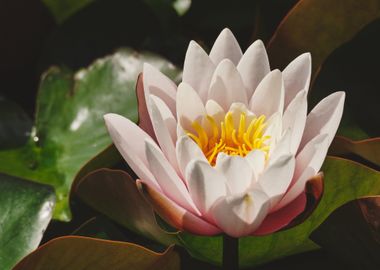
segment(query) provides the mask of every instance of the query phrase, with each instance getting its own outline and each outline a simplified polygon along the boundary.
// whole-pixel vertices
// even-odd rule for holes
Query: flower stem
[[[239,260],[238,256],[239,252],[239,239],[237,238],[231,237],[227,235],[223,235],[223,270],[238,270],[239,268]]]

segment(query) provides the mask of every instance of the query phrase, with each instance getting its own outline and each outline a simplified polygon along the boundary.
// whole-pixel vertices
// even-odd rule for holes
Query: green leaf
[[[112,112],[126,116],[133,121],[137,121],[137,112],[135,90],[135,82],[144,62],[149,62],[173,78],[179,74],[176,68],[170,63],[154,54],[146,53],[138,53],[129,49],[119,51],[113,55],[96,61],[93,65],[74,74],[70,71],[56,67],[52,68],[43,75],[37,100],[37,113],[35,119],[35,126],[28,142],[22,147],[12,149],[0,150],[0,171],[12,175],[42,183],[54,185],[57,196],[57,203],[54,214],[54,218],[66,221],[70,220],[71,216],[68,204],[68,194],[72,183],[78,173],[87,162],[104,151],[112,143],[104,124],[103,115]],[[108,159],[97,159],[96,166],[101,167],[109,163]]]
[[[156,253],[137,245],[131,243],[103,240],[93,238],[74,236],[67,236],[54,239],[42,246],[19,262],[13,270],[32,270],[55,269],[90,269],[94,270],[115,269],[137,269],[141,270],[160,269],[175,270],[180,268],[179,256],[173,250],[173,248],[169,248],[163,253]]]
[[[340,258],[348,264],[354,269],[380,269],[380,258],[378,255],[380,251],[380,245],[379,241],[380,233],[379,227],[380,213],[380,196],[375,196],[352,201],[339,208],[330,215],[316,231],[312,232],[311,239],[317,243],[335,257]]]
[[[48,186],[34,183],[10,176],[0,174],[0,261],[1,269],[10,269],[23,257],[38,247],[44,232],[51,218],[55,201],[55,197],[53,189]]]
[[[81,180],[77,186],[75,193],[85,202],[93,208],[125,227],[133,231],[167,246],[176,242],[176,238],[175,234],[171,234],[163,231],[157,223],[153,209],[147,202],[138,190],[134,180],[128,174],[123,171],[117,170],[101,169],[91,173]]]
[[[303,223],[291,229],[260,237],[245,237],[240,239],[240,265],[244,267],[257,265],[287,256],[319,248],[309,238],[310,234],[337,208],[347,202],[360,197],[380,194],[380,172],[371,169],[355,162],[339,158],[328,157],[325,162],[322,169],[325,175],[325,185],[324,194],[317,208],[309,218]],[[184,247],[196,258],[216,264],[221,264],[222,254],[222,237],[204,237],[196,236],[186,233],[181,233],[179,236]]]
[[[380,2],[377,0],[347,0],[343,3],[339,1],[323,0],[300,0],[293,8],[282,21],[279,26],[268,45],[268,54],[271,60],[271,66],[278,68],[283,68],[293,59],[302,53],[307,52],[311,52],[313,60],[313,73],[318,70],[320,66],[331,52],[342,44],[348,41],[360,30],[366,25],[380,16]]]
[[[42,1],[48,8],[58,23],[62,23],[64,21],[69,17],[74,14],[81,9],[93,2],[95,1],[93,0],[42,0]]]

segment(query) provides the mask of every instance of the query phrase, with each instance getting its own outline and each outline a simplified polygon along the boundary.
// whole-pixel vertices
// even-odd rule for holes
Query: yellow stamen
[[[195,132],[187,132],[187,135],[196,142],[203,152],[211,165],[215,166],[217,155],[221,152],[231,156],[240,156],[244,157],[252,151],[257,149],[265,152],[267,157],[268,157],[270,146],[265,142],[270,139],[270,136],[263,136],[266,128],[265,118],[264,114],[257,118],[254,118],[247,123],[246,113],[241,113],[239,120],[239,125],[235,126],[233,114],[230,110],[220,123],[216,123],[216,120],[211,116],[207,114],[206,118],[210,124],[211,131],[209,136],[204,127],[203,127],[196,121],[192,122],[192,127]]]

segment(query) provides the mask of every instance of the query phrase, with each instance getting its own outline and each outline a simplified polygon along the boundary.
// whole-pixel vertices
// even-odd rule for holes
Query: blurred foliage
[[[137,121],[134,86],[143,61],[156,63],[174,78],[180,73],[163,58],[168,59],[178,66],[182,65],[188,42],[193,38],[208,51],[221,29],[228,27],[233,31],[244,50],[258,37],[268,44],[272,67],[282,67],[301,52],[311,51],[315,75],[310,94],[310,108],[323,97],[334,91],[343,90],[347,93],[346,106],[338,137],[333,142],[330,153],[368,165],[375,170],[344,160],[331,158],[323,165],[326,176],[326,193],[316,212],[303,225],[266,237],[241,239],[241,258],[243,265],[248,266],[319,248],[309,237],[324,249],[264,264],[256,269],[318,269],[323,268],[378,269],[376,254],[379,248],[377,223],[380,218],[378,205],[362,200],[343,205],[347,201],[365,195],[379,195],[379,140],[378,71],[380,39],[380,0],[351,1],[299,0],[243,0],[239,1],[217,0],[202,1],[180,0],[5,0],[0,2],[0,57],[0,171],[30,180],[54,185],[57,195],[56,219],[70,220],[69,199],[74,216],[70,223],[53,220],[44,234],[43,243],[49,242],[27,257],[16,269],[52,268],[61,257],[70,262],[73,269],[99,255],[112,254],[93,262],[99,267],[106,262],[108,269],[121,256],[128,257],[123,267],[138,260],[142,262],[166,257],[162,262],[179,267],[178,251],[181,259],[181,269],[219,269],[207,263],[198,261],[194,257],[213,263],[220,262],[220,238],[196,237],[180,233],[181,241],[193,257],[182,247],[176,247],[176,251],[169,250],[168,255],[158,255],[127,242],[137,243],[150,249],[163,251],[177,234],[165,235],[158,226],[152,212],[137,194],[131,195],[134,183],[122,173],[95,172],[82,179],[88,173],[100,167],[114,167],[131,172],[125,165],[119,164],[120,156],[110,142],[103,125],[102,114],[113,111],[125,115]],[[54,202],[54,194],[49,187],[12,177],[0,175],[0,219],[0,266],[7,269],[37,246],[50,218],[50,214],[39,220],[42,205]],[[71,237],[48,241],[57,237],[71,234],[85,236],[92,238]],[[124,256],[132,247],[137,257]],[[85,114],[90,121],[77,125]],[[95,238],[109,239],[123,242],[105,242]],[[143,53],[149,50],[164,57]],[[122,47],[134,48],[127,51],[117,51]],[[36,110],[34,125],[31,119]],[[40,83],[40,75],[47,70]],[[73,182],[73,192],[69,194]]]

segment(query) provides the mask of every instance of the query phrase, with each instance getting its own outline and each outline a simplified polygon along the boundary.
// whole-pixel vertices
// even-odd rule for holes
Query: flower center
[[[270,137],[263,134],[266,127],[265,116],[255,117],[247,122],[247,118],[244,112],[240,115],[239,123],[235,125],[232,112],[230,111],[225,116],[223,120],[218,125],[213,117],[208,115],[206,117],[211,127],[209,132],[197,121],[192,122],[192,126],[195,132],[187,132],[187,135],[195,141],[202,150],[211,165],[214,166],[216,162],[217,155],[222,152],[228,155],[235,156],[241,156],[243,157],[253,150],[258,149],[265,152],[268,157],[269,146],[266,142]]]

